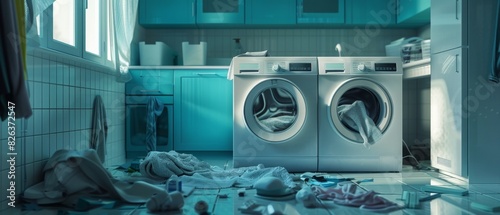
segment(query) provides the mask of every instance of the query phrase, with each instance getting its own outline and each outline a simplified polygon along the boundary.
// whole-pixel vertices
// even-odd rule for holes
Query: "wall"
[[[271,56],[338,56],[335,47],[338,42],[343,46],[343,56],[376,56],[385,55],[385,45],[393,41],[402,37],[409,37],[417,35],[417,30],[413,29],[375,29],[355,28],[353,29],[146,29],[144,39],[148,42],[160,41],[164,42],[177,52],[180,60],[182,56],[181,42],[187,41],[191,43],[207,42],[207,61],[216,58],[230,58],[236,54],[234,48],[234,42],[233,38],[241,38],[241,43],[244,51],[257,51],[268,50]]]
[[[105,166],[109,167],[125,162],[124,134],[125,128],[124,84],[115,82],[115,76],[111,70],[91,66],[87,63],[80,61],[73,61],[67,57],[62,58],[56,55],[50,55],[45,52],[37,51],[30,51],[27,56],[28,76],[28,84],[33,115],[26,120],[16,119],[16,150],[16,193],[20,194],[26,188],[43,180],[42,170],[48,158],[58,149],[66,149],[81,150],[89,148],[89,138],[90,134],[93,100],[96,95],[101,95],[106,111],[109,128],[107,137]],[[7,137],[8,125],[6,120],[0,124],[0,158],[1,181],[0,210],[7,208],[7,199],[6,194],[8,175],[9,167],[7,162]]]

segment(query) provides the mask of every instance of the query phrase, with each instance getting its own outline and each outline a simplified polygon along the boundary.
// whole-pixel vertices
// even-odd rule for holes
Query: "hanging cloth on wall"
[[[0,118],[3,120],[7,119],[9,112],[14,112],[16,119],[27,118],[32,115],[32,111],[25,82],[26,74],[25,66],[26,46],[24,19],[24,1],[2,1],[0,9],[0,77],[2,77],[0,87]],[[10,111],[9,108],[14,108],[14,111]]]
[[[164,106],[157,98],[153,96],[149,98],[147,108],[147,113],[146,140],[146,145],[148,152],[151,151],[156,151],[157,140],[156,137],[156,123],[157,119],[161,114],[163,112]]]
[[[500,1],[497,5],[496,16],[493,23],[495,23],[493,27],[496,29],[495,35],[494,40],[495,38],[493,49],[493,65],[491,71],[490,70],[489,80],[493,82],[498,83],[499,82],[500,64]]]
[[[106,146],[105,145],[107,137],[108,127],[105,108],[102,99],[100,95],[97,95],[94,100],[93,108],[92,123],[91,132],[90,147],[96,151],[102,164],[103,162],[104,164],[106,151],[105,150]]]

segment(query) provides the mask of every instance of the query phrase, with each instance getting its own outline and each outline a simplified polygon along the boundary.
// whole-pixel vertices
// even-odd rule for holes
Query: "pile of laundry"
[[[268,200],[280,201],[295,200],[300,204],[307,208],[311,208],[324,207],[320,200],[332,201],[336,204],[346,206],[356,207],[363,211],[382,213],[387,213],[404,208],[404,206],[401,206],[382,197],[373,191],[366,191],[362,189],[358,189],[358,184],[348,180],[338,183],[334,186],[326,187],[319,185],[312,185],[309,183],[304,183],[302,187],[298,190],[294,187],[287,187],[279,178],[273,177],[263,177],[256,182],[253,187],[256,191],[255,197]],[[281,210],[281,214],[299,214],[292,205],[287,205],[283,208],[279,208],[278,204],[260,205],[253,200],[249,200],[237,209],[244,214],[266,214],[265,212],[270,206],[275,210]]]
[[[233,187],[243,187],[250,188],[258,179],[269,176],[276,177],[283,181],[288,186],[294,186],[293,178],[284,167],[265,167],[262,165],[248,167],[232,168],[227,170],[217,166],[212,166],[205,161],[201,161],[191,154],[179,153],[173,150],[168,152],[152,151],[140,162],[140,172],[142,175],[152,179],[164,181],[175,175],[179,177],[184,186],[208,189],[217,189]]]

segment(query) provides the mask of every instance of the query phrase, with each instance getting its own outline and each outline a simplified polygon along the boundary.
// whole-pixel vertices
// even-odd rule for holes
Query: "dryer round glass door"
[[[305,121],[306,111],[305,99],[297,87],[287,80],[281,79],[268,79],[257,84],[248,94],[245,101],[244,110],[244,115],[246,123],[249,128],[255,135],[264,140],[276,144],[286,140],[292,137],[300,131]]]
[[[356,126],[365,122],[363,117],[372,119],[373,124],[381,131],[382,135],[389,125],[391,120],[392,112],[392,105],[390,97],[384,88],[378,84],[370,80],[364,79],[350,79],[340,85],[333,94],[330,104],[329,113],[332,123],[337,131],[346,138],[354,142],[362,144],[364,140],[360,133],[360,129],[364,129],[366,134],[366,128],[370,127]],[[341,114],[350,114],[346,117]],[[364,107],[365,112],[361,109]]]

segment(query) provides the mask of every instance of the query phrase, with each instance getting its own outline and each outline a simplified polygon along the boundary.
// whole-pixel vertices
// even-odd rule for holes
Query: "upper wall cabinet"
[[[430,24],[430,0],[398,0],[398,9],[397,24],[406,24],[414,26],[425,25]]]
[[[347,0],[346,3],[346,24],[361,25],[377,25],[381,27],[384,27],[396,24],[397,4],[396,0]]]
[[[196,24],[196,18],[195,13],[196,9],[195,0],[139,0],[139,23],[146,27],[157,27],[173,25],[192,25]]]
[[[208,24],[209,25],[217,24],[218,25],[224,26],[228,24],[244,24],[244,15],[245,11],[244,6],[244,0],[197,0],[197,19],[196,17],[197,24],[202,25]]]
[[[250,25],[283,25],[296,24],[297,14],[297,5],[295,0],[271,0],[273,1],[265,0],[247,0],[245,3],[245,24]]]
[[[343,24],[345,23],[345,0],[297,0],[297,24]]]

